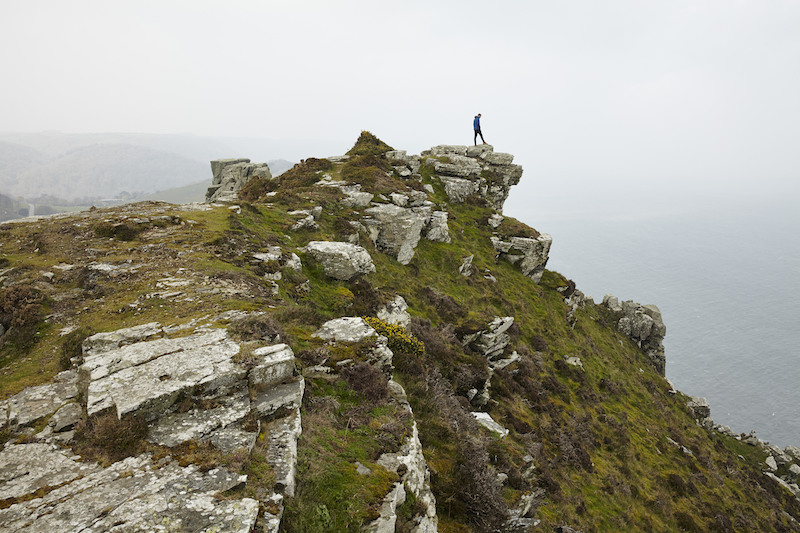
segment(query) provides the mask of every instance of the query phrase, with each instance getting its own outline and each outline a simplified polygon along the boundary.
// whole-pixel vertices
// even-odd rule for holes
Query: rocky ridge
[[[665,327],[657,308],[607,297],[597,306],[560,275],[545,270],[551,238],[502,216],[502,205],[523,171],[509,154],[495,153],[492,148],[442,145],[414,157],[397,150],[303,162],[278,181],[264,166],[241,159],[212,162],[214,181],[207,205],[175,206],[151,203],[40,220],[35,232],[25,233],[24,222],[0,226],[7,263],[0,263],[5,302],[23,287],[50,298],[41,341],[25,356],[3,367],[4,374],[22,373],[29,359],[44,367],[60,349],[62,371],[47,382],[17,389],[1,403],[6,444],[0,455],[0,529],[17,530],[331,531],[347,529],[425,532],[463,527],[471,531],[533,531],[603,521],[599,528],[636,529],[622,511],[598,513],[564,481],[578,479],[607,506],[620,497],[629,507],[642,504],[635,484],[618,477],[647,469],[642,456],[668,470],[664,480],[649,486],[665,504],[652,515],[650,499],[635,513],[672,528],[726,523],[725,519],[683,514],[670,507],[670,495],[690,494],[710,510],[720,499],[706,479],[726,471],[740,501],[756,495],[763,509],[780,503],[784,512],[749,518],[746,507],[729,508],[737,523],[779,524],[791,531],[798,511],[767,483],[796,494],[797,452],[754,442],[768,475],[752,478],[745,461],[714,451],[754,440],[719,430],[700,399],[682,406],[682,396],[663,380]],[[705,438],[683,423],[691,416],[713,431]],[[124,448],[118,456],[100,446],[107,436]],[[20,325],[1,333],[6,346],[13,347]],[[742,478],[759,487],[748,495],[737,487]],[[648,445],[628,452],[632,439]],[[15,301],[34,301],[23,290]],[[702,439],[727,438],[709,447]],[[613,468],[619,456],[626,467]]]

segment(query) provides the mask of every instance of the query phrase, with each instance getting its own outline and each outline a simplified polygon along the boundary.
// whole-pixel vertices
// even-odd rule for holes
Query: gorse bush
[[[388,340],[388,347],[394,352],[402,352],[409,355],[418,356],[423,355],[425,348],[423,343],[409,333],[401,326],[387,323],[377,318],[364,316],[363,319],[380,335],[385,336]]]

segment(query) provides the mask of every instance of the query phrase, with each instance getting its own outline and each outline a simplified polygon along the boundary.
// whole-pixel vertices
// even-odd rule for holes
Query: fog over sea
[[[736,433],[755,431],[760,438],[779,446],[800,446],[800,209],[797,195],[776,190],[769,194],[730,193],[725,198],[712,195],[661,198],[657,207],[648,202],[611,201],[596,191],[577,191],[569,197],[544,194],[533,199],[515,196],[513,190],[503,212],[553,236],[548,267],[575,281],[579,289],[599,303],[604,294],[660,307],[666,327],[666,375],[681,392],[708,398],[714,422],[729,425]]]

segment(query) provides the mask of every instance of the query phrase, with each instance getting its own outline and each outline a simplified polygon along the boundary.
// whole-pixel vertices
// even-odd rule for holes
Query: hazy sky
[[[797,0],[644,1],[640,0],[391,2],[371,1],[159,1],[0,0],[3,30],[0,34],[0,131],[139,132],[320,140],[346,151],[363,128],[371,131],[393,146],[417,153],[435,144],[472,142],[472,116],[481,112],[485,137],[498,151],[513,152],[526,171],[524,188],[529,190],[611,185],[640,194],[672,187],[695,190],[746,186],[784,189],[796,183],[800,161],[800,7]]]

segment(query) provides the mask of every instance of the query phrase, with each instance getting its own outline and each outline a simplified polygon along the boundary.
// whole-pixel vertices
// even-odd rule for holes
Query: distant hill
[[[205,194],[211,183],[211,178],[199,182],[175,188],[159,191],[145,196],[143,200],[167,202],[177,204],[182,204],[205,201]]]
[[[278,155],[280,148],[275,142],[255,139],[219,139],[186,135],[164,135],[129,133],[100,133],[72,134],[57,132],[40,132],[36,133],[0,133],[0,192],[12,197],[37,198],[43,196],[55,197],[65,200],[141,197],[146,194],[184,187],[210,178],[209,161],[222,158],[248,157],[255,161],[268,161],[274,175],[278,175],[294,164],[284,159],[267,159],[264,153]]]
[[[68,199],[84,196],[113,197],[123,192],[150,192],[166,186],[179,186],[200,180],[207,172],[206,165],[175,154],[131,145],[118,145],[101,144],[93,146],[78,148],[63,155],[26,169],[17,174],[15,182],[0,184],[1,188],[16,196],[30,197],[44,193]]]
[[[47,157],[41,152],[33,148],[16,143],[0,140],[0,192],[9,193],[17,185],[17,176],[26,170],[39,165],[46,161]]]

